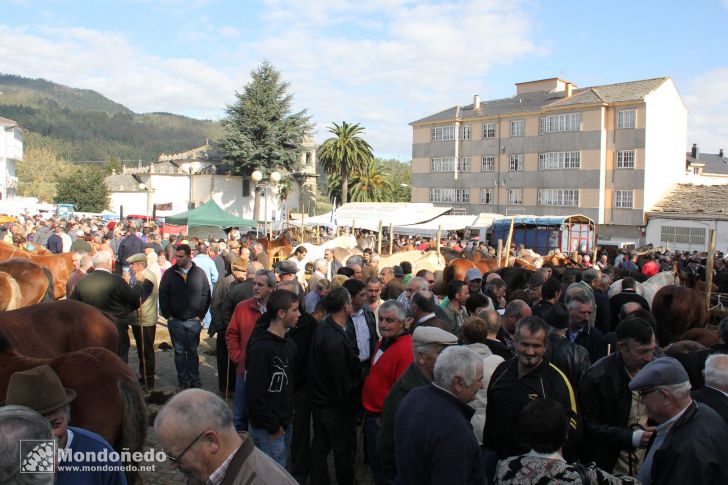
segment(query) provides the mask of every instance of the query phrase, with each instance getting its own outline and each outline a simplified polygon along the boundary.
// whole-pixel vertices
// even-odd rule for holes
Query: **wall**
[[[646,105],[645,164],[645,177],[644,206],[645,210],[649,210],[673,184],[677,182],[685,175],[685,147],[687,143],[687,111],[677,90],[672,80],[668,80],[645,98]]]
[[[671,249],[697,251],[707,251],[708,240],[708,229],[716,229],[716,249],[725,252],[728,248],[728,221],[723,221],[684,219],[669,219],[657,217],[650,217],[646,229],[646,243],[651,243],[656,246],[664,245],[660,242],[661,236],[661,228],[664,226],[693,227],[706,229],[706,236],[703,244],[690,246],[675,244],[666,245]]]

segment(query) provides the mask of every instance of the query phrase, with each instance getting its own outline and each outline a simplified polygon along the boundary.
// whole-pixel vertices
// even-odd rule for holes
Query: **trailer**
[[[498,219],[493,222],[492,237],[491,244],[495,246],[498,240],[507,241],[512,223],[513,225],[512,243],[516,245],[521,244],[525,247],[543,255],[557,249],[566,254],[576,252],[583,254],[591,254],[595,248],[596,240],[596,226],[593,220],[585,216],[579,214],[566,216],[515,216]]]

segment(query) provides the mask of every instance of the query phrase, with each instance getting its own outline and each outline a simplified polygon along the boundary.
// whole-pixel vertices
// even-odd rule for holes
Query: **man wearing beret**
[[[728,427],[717,413],[708,406],[691,400],[689,376],[679,361],[670,357],[662,357],[644,366],[629,384],[629,388],[638,393],[647,410],[648,417],[657,424],[654,437],[648,448],[637,478],[645,485],[680,484],[703,485],[728,483],[728,457],[725,450],[728,442]]]

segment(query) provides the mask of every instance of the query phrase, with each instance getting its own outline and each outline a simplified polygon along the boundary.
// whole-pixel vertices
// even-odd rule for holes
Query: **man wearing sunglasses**
[[[649,419],[656,423],[655,435],[648,448],[637,478],[644,484],[728,484],[728,460],[726,460],[725,447],[728,442],[728,428],[720,416],[712,408],[691,400],[689,376],[678,360],[670,357],[662,357],[644,366],[629,384],[630,389],[639,393],[640,399],[645,405]]]
[[[256,484],[273,483],[287,485],[292,485],[297,483],[288,473],[271,458],[259,450],[245,432],[238,434],[233,424],[232,414],[227,405],[222,399],[209,392],[199,389],[189,389],[175,395],[159,413],[155,419],[154,430],[170,461],[192,483],[237,483]]]

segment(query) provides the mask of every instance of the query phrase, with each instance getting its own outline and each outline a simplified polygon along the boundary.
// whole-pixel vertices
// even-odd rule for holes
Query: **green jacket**
[[[413,389],[428,385],[432,382],[417,367],[414,361],[405,371],[392,387],[384,402],[384,406],[381,418],[381,426],[377,438],[376,449],[379,459],[381,467],[386,477],[391,480],[395,477],[396,473],[395,454],[395,440],[394,431],[395,417],[400,403],[405,396]]]

